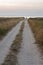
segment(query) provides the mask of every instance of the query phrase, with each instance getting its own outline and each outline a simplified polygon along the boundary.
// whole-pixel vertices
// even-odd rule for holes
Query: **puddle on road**
[[[28,21],[25,21],[25,25],[23,35],[23,43],[22,41],[21,45],[22,43],[20,51],[17,57],[18,57],[18,64],[16,65],[43,65],[43,59],[40,58],[40,53],[42,52],[39,53],[37,46],[33,43],[35,43],[35,38],[34,40],[33,34],[27,22]],[[42,56],[43,56],[43,55],[42,54]]]

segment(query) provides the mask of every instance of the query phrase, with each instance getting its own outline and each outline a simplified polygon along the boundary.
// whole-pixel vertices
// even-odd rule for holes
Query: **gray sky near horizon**
[[[0,0],[0,16],[43,16],[43,0]]]

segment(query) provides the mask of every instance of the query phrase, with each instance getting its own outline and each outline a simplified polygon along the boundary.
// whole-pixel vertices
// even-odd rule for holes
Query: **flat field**
[[[21,17],[9,18],[0,17],[0,39],[4,38],[2,37],[5,36],[8,31],[12,29],[12,27],[13,27],[22,20],[25,18]]]
[[[28,22],[30,25],[35,37],[38,43],[42,44],[43,46],[43,18],[30,18],[29,17]]]

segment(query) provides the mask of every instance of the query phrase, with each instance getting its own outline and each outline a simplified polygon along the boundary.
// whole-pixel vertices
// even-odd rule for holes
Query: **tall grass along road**
[[[13,27],[19,22],[24,19],[23,17],[19,17],[11,18],[3,18],[5,17],[1,18],[0,16],[0,39],[1,39],[5,36],[8,31],[12,29],[12,27]]]
[[[5,57],[8,52],[10,45],[11,47],[12,42],[15,38],[19,31],[21,25],[23,21],[22,21],[16,25],[7,35],[1,42],[0,40],[0,64],[3,62]]]
[[[34,35],[38,43],[43,45],[43,18],[31,18],[28,20],[32,29],[34,33]]]
[[[43,18],[39,18],[41,17],[37,18],[30,18],[29,17],[28,22],[34,34],[34,36],[36,40],[35,45],[37,46],[39,55],[40,59],[39,57],[40,61],[41,64],[38,65],[43,65]],[[36,54],[37,54],[37,53],[36,52]]]

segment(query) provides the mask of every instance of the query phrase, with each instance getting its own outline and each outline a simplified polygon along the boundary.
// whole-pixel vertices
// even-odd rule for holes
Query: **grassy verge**
[[[30,18],[29,20],[28,18],[28,23],[29,23],[33,31],[35,37],[37,41],[40,45],[43,45],[43,18]]]
[[[21,26],[20,30],[15,39],[13,42],[13,43],[10,48],[10,52],[8,54],[5,58],[5,60],[3,64],[1,65],[16,65],[16,63],[18,63],[17,59],[17,55],[19,52],[21,46],[22,38],[23,31],[24,27],[24,21]]]
[[[0,39],[4,38],[2,37],[5,36],[7,32],[11,29],[13,28],[11,27],[13,27],[19,22],[24,19],[23,17],[20,17],[16,18],[0,18]]]

